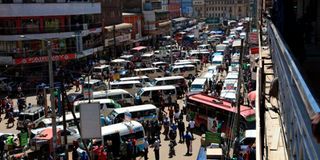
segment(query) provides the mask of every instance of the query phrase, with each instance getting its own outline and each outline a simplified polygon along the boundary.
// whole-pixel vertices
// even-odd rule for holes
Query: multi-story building
[[[194,15],[201,18],[205,17],[208,18],[219,18],[236,19],[240,19],[238,18],[249,16],[249,0],[194,0],[193,5],[195,14]]]
[[[193,0],[193,17],[198,18],[205,18],[205,11],[206,7],[205,4],[205,0]]]
[[[168,11],[168,1],[170,0],[161,0],[162,10],[164,11]]]
[[[191,17],[193,12],[193,6],[192,8],[193,4],[193,0],[181,0],[181,13],[183,17]]]
[[[109,53],[111,53],[107,55],[112,55],[112,57],[116,57],[120,56],[123,51],[127,50],[127,46],[130,45],[131,41],[131,34],[132,24],[128,23],[123,23],[123,17],[122,12],[123,0],[109,0],[104,3],[105,5],[104,10],[102,10],[106,13],[104,19],[106,22],[104,26],[105,30],[104,38],[104,42],[105,52]]]
[[[168,9],[170,17],[170,19],[172,19],[177,18],[181,16],[181,0],[168,0]]]
[[[169,19],[169,12],[165,10],[162,9],[167,7],[162,5],[162,0],[125,0],[123,7],[124,12],[128,13],[141,14],[142,16],[141,25],[142,37],[138,38],[144,40],[145,40],[147,36],[147,40],[152,39],[151,41],[149,40],[148,42],[152,42],[152,44],[149,43],[148,45],[152,45],[156,48],[156,41],[157,37],[165,35],[169,35],[171,30],[171,22]],[[130,22],[133,26],[137,24],[138,23]],[[124,20],[129,23],[129,20]]]
[[[85,57],[103,50],[103,41],[101,35],[103,25],[101,20],[102,18],[101,2],[98,0],[89,1],[85,0],[81,1],[42,0],[23,1],[19,0],[11,0],[7,1],[0,1],[0,8],[1,12],[0,17],[0,64],[15,65],[23,65],[24,71],[20,72],[27,74],[26,72],[28,67],[40,66],[34,63],[42,63],[48,61],[48,49],[52,50],[54,64],[59,63],[59,61],[63,61]],[[47,46],[47,42],[50,42],[51,46]],[[47,69],[47,67],[42,68]]]

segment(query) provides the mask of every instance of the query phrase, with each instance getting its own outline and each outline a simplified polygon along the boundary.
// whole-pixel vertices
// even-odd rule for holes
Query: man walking
[[[195,126],[195,122],[192,118],[189,122],[188,128],[189,126],[189,131],[191,132],[192,140],[193,138],[193,134]]]
[[[179,143],[184,143],[184,138],[183,137],[185,129],[185,125],[183,121],[180,119],[178,123],[179,136],[180,138]]]
[[[154,146],[155,160],[160,160],[159,149],[160,151],[160,142],[158,138],[159,137],[155,137],[156,139],[153,145]]]
[[[148,158],[148,146],[149,148],[148,138],[145,138],[144,145],[144,159],[147,160]]]
[[[184,154],[188,156],[193,154],[190,153],[191,146],[191,143],[192,137],[189,131],[187,129],[185,136],[184,137],[186,142],[187,152],[188,153]]]

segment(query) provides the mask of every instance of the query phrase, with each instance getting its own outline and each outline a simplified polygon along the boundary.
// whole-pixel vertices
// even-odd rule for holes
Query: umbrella
[[[250,102],[255,101],[256,95],[256,91],[250,91],[252,92],[248,93],[248,98]]]

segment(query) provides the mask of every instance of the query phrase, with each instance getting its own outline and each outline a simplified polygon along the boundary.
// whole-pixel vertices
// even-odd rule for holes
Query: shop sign
[[[259,54],[259,47],[254,47],[250,48],[250,53],[253,54]]]
[[[48,62],[48,56],[42,56],[38,57],[34,57],[22,58],[14,59],[16,65],[17,64],[26,64],[37,63]],[[61,55],[53,55],[52,58],[53,61],[62,61],[74,59],[76,58],[76,54],[65,54]]]
[[[249,43],[254,44],[258,44],[258,33],[256,32],[252,32],[250,33],[249,34]]]

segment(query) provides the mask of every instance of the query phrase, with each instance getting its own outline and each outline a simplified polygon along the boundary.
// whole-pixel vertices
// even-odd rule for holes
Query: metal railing
[[[291,52],[276,28],[272,22],[268,22],[268,34],[270,41],[270,46],[275,76],[277,76],[279,81],[279,99],[280,103],[279,106],[281,119],[285,135],[285,140],[287,144],[288,155],[289,159],[307,159],[311,160],[320,159],[320,147],[312,133],[311,117],[320,112],[320,108],[303,78],[290,52]]]

